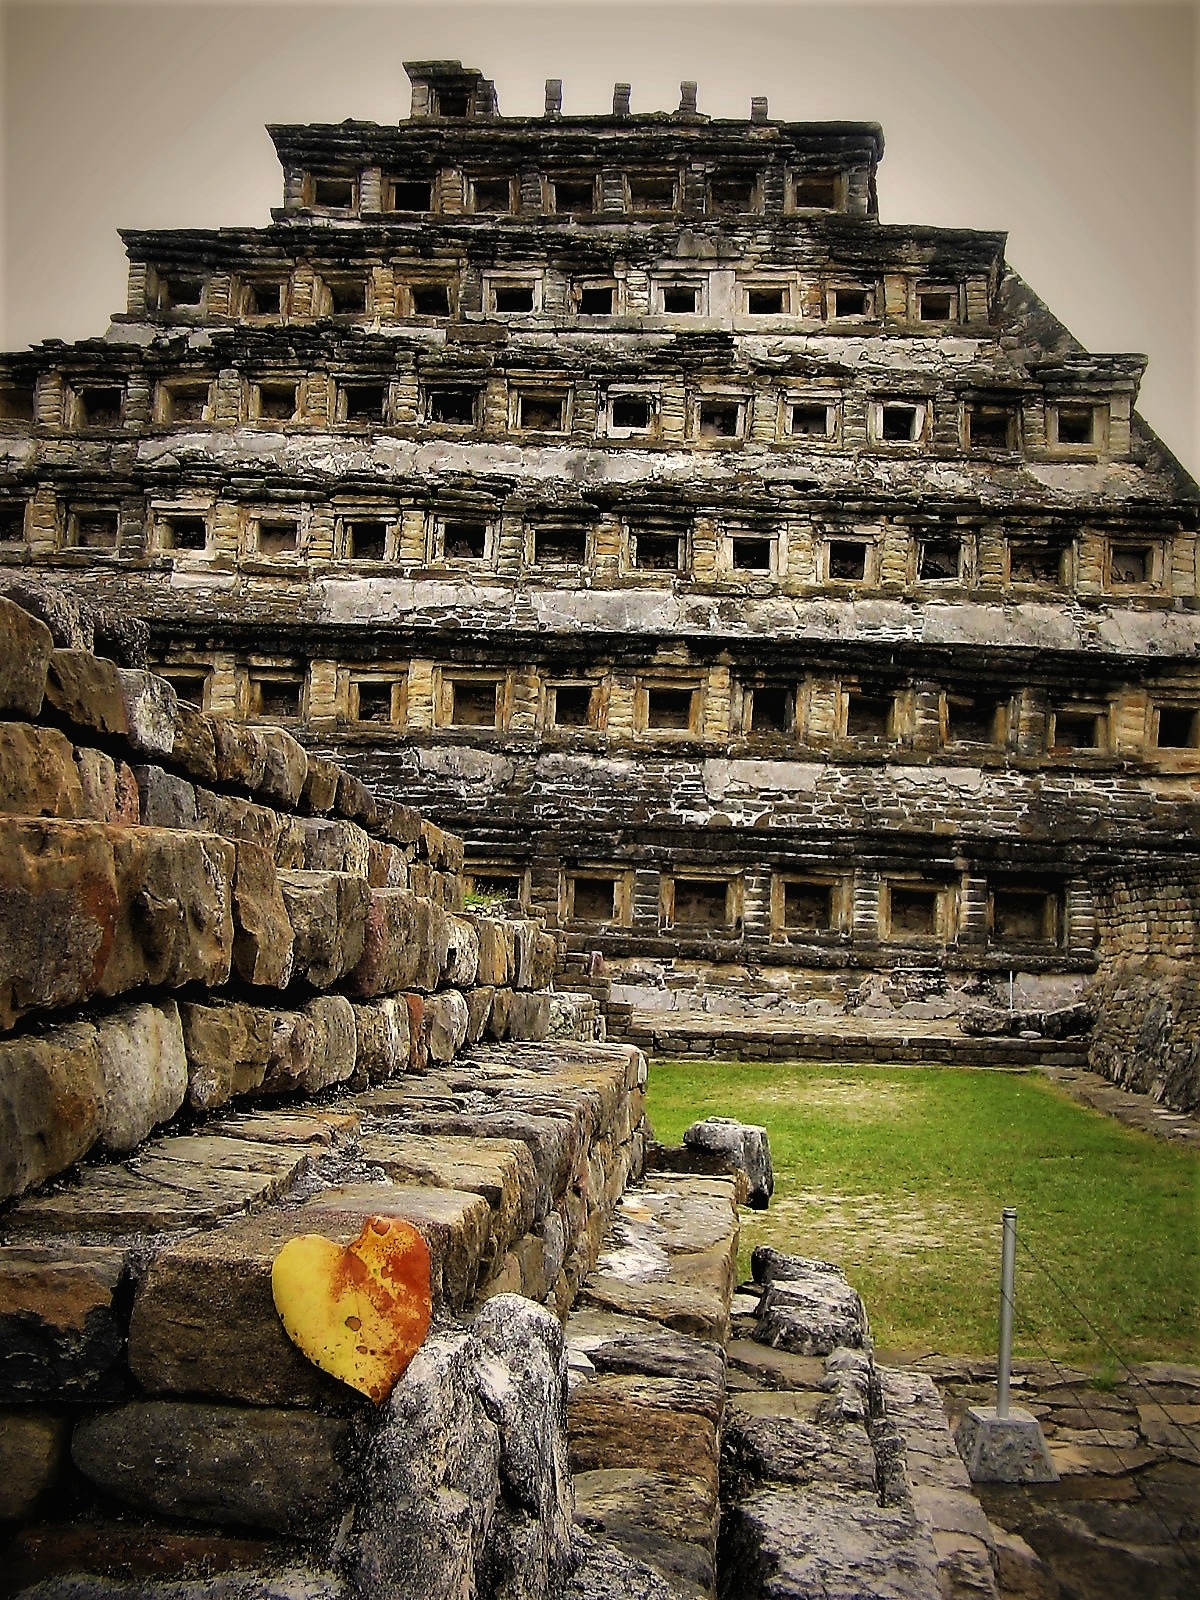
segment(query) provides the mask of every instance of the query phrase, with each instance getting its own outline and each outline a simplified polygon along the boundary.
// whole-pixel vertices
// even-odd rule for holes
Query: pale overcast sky
[[[1197,6],[1088,0],[975,0],[700,3],[558,0],[553,4],[285,0],[3,0],[3,347],[12,349],[45,337],[72,339],[100,333],[124,300],[124,262],[116,228],[266,223],[280,195],[280,174],[263,125],[269,121],[396,120],[408,114],[403,59],[456,56],[495,79],[503,114],[541,114],[544,78],[562,77],[567,114],[609,108],[614,80],[632,82],[634,112],[675,108],[681,78],[699,80],[699,109],[714,116],[748,116],[752,94],[767,94],[773,118],[879,120],[888,144],[879,179],[882,220],[1008,230],[1010,262],[1090,349],[1143,352],[1151,358],[1139,409],[1193,472],[1200,468],[1197,434]]]

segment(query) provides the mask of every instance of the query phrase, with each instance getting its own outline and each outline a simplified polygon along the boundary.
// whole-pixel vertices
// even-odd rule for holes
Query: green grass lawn
[[[748,1277],[749,1251],[758,1242],[839,1263],[865,1299],[877,1347],[914,1353],[990,1354],[995,1352],[1001,1211],[1007,1204],[1019,1208],[1014,1350],[1017,1356],[1103,1364],[1114,1348],[1123,1360],[1169,1359],[1200,1363],[1200,1162],[1194,1152],[1163,1143],[1081,1106],[1036,1074],[933,1068],[864,1068],[771,1063],[655,1062],[650,1067],[648,1111],[659,1141],[676,1144],[690,1121],[717,1113],[768,1126],[777,1188],[768,1213],[742,1212],[742,1272]],[[1073,1309],[1034,1262],[1042,1262],[1078,1309]]]

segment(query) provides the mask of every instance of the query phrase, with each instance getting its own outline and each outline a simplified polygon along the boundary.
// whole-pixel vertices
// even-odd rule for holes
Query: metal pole
[[[1009,1411],[1009,1399],[1014,1293],[1017,1212],[1015,1208],[1005,1208],[1002,1214],[1002,1254],[997,1401],[996,1414],[999,1419],[1007,1418]]]

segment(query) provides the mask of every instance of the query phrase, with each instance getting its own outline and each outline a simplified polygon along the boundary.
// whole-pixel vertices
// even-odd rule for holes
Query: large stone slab
[[[262,1085],[272,1053],[275,1011],[238,1002],[197,1003],[185,1002],[180,1005],[188,1074],[187,1096],[191,1105],[199,1110],[213,1110],[238,1095],[247,1094]]]
[[[277,880],[294,938],[294,973],[320,989],[333,985],[354,969],[362,957],[371,892],[365,877],[343,872],[280,871]]]
[[[46,699],[62,717],[80,727],[97,733],[124,737],[135,752],[152,757],[171,755],[178,702],[175,691],[165,679],[139,669],[118,667],[113,661],[78,650],[54,650],[50,658],[46,679]]]
[[[89,816],[71,744],[59,730],[15,722],[2,722],[0,726],[0,812],[7,815],[44,816],[72,819]]]
[[[229,980],[233,950],[232,886],[235,866],[235,846],[219,836],[140,827],[135,829],[109,828],[120,909],[113,942],[96,992],[111,997],[143,985],[175,987],[194,982],[216,988]]]
[[[233,963],[237,975],[248,984],[285,988],[292,977],[294,957],[294,935],[278,880],[273,854],[259,844],[241,840],[236,847],[236,864],[233,885],[234,944]]]
[[[36,1512],[39,1504],[60,1481],[66,1464],[72,1420],[61,1413],[34,1407],[26,1407],[17,1412],[0,1412],[0,1523],[24,1521]]]
[[[348,1420],[301,1411],[153,1401],[137,1401],[84,1418],[75,1426],[71,1452],[77,1468],[98,1487],[132,1508],[213,1524],[263,1528],[307,1539],[339,1517],[350,1487],[349,1460],[352,1435]]]
[[[158,1124],[168,1121],[182,1106],[188,1090],[188,1069],[179,1010],[174,1001],[167,1000],[124,1007],[96,1019],[95,1040],[102,1087],[102,1108],[99,1141],[106,1155],[121,1156],[133,1151]]]
[[[0,1041],[0,1200],[15,1196],[57,1174],[80,1159],[93,1145],[103,1129],[104,1082],[96,1045],[96,1031],[90,1024],[65,1024],[21,1039]]]
[[[437,989],[446,968],[451,936],[450,922],[445,912],[432,902],[405,889],[383,889],[371,890],[361,957],[349,978],[348,991],[355,996],[365,999],[409,989],[428,995]]]
[[[5,598],[0,598],[0,712],[36,717],[41,710],[49,664],[54,650],[54,640],[49,628],[18,605]]]
[[[0,1247],[0,1404],[27,1404],[32,1401],[114,1400],[123,1396],[128,1385],[123,1366],[125,1330],[119,1299],[126,1278],[127,1253],[123,1248],[67,1245],[55,1247]]]

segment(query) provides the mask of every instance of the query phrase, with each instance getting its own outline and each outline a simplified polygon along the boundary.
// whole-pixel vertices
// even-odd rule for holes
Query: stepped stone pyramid
[[[270,128],[284,172],[283,202],[266,228],[127,232],[129,302],[103,338],[9,355],[0,364],[0,565],[146,620],[152,666],[210,714],[284,723],[304,745],[465,837],[469,886],[548,918],[578,951],[600,950],[625,1005],[836,1018],[954,1020],[980,1003],[1041,1012],[1071,1005],[1096,967],[1101,885],[1124,868],[1172,873],[1192,855],[1200,751],[1195,484],[1134,412],[1143,358],[1087,353],[1005,262],[1003,234],[880,223],[875,188],[883,135],[874,123],[779,122],[757,98],[748,121],[709,119],[688,83],[673,113],[633,114],[628,85],[617,85],[611,115],[565,116],[552,80],[542,118],[500,116],[494,84],[457,62],[416,62],[408,121]]]

